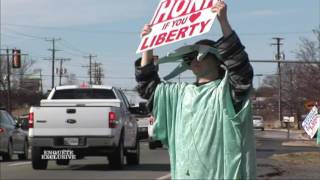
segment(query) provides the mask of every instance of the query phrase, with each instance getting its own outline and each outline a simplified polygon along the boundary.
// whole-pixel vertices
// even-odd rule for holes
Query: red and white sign
[[[173,43],[209,32],[212,26],[214,20],[217,14],[211,11],[211,7],[218,1],[216,0],[161,0],[150,23],[152,30],[149,34],[143,37],[138,48],[137,53],[156,48],[157,47]]]

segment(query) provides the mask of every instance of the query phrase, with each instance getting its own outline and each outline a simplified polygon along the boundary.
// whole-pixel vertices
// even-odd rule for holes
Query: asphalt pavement
[[[16,160],[9,162],[0,161],[0,179],[3,180],[7,179],[22,180],[35,180],[39,179],[43,180],[56,179],[54,180],[67,179],[136,179],[164,179],[170,177],[170,169],[169,158],[167,150],[163,148],[153,150],[149,150],[147,142],[141,142],[141,154],[140,165],[125,166],[124,170],[113,170],[109,167],[107,157],[87,157],[82,160],[72,160],[68,166],[60,166],[56,165],[55,161],[49,161],[48,168],[45,170],[33,170],[30,161],[20,161]]]
[[[39,179],[43,180],[50,179],[119,179],[170,179],[170,167],[167,149],[163,148],[159,148],[155,150],[150,150],[146,141],[142,141],[141,144],[141,161],[140,165],[131,166],[127,166],[122,170],[112,170],[108,165],[108,161],[106,157],[88,157],[82,160],[74,160],[67,166],[59,166],[53,161],[49,161],[49,165],[47,170],[33,170],[30,161],[22,161],[16,160],[8,162],[0,161],[0,179],[25,180],[34,180]],[[284,130],[274,130],[270,129],[265,131],[255,130],[257,150],[257,179],[320,179],[320,175],[319,171],[320,167],[320,157],[319,160],[319,166],[312,166],[288,164],[273,160],[271,157],[278,154],[284,154],[300,152],[319,152],[319,147],[311,146],[305,146],[300,144],[293,146],[286,146],[284,143],[302,141],[309,141],[302,138],[300,131],[292,131],[290,135],[291,139],[287,139],[287,132]]]

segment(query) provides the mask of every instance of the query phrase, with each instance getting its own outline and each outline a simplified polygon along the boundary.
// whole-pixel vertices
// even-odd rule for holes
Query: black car
[[[3,109],[0,109],[0,155],[2,156],[3,160],[7,161],[12,160],[13,155],[17,153],[19,160],[24,160],[28,159],[28,146],[29,148],[28,139],[28,134],[20,128],[20,126],[8,112]]]

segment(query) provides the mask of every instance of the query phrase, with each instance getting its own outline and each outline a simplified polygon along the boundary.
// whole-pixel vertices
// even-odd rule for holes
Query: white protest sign
[[[318,114],[318,108],[315,106],[314,106],[309,113],[305,119],[302,123],[302,126],[306,132],[310,137],[311,139],[315,135],[317,131],[320,126],[320,116]]]
[[[138,53],[158,47],[176,42],[196,36],[209,32],[212,26],[214,20],[217,14],[211,11],[212,6],[219,0],[161,0],[150,23],[152,30],[149,34],[143,37],[137,50],[137,54]]]

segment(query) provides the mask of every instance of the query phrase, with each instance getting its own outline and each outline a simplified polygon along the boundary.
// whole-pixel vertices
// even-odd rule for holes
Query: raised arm
[[[149,50],[142,53],[142,58],[138,59],[135,63],[135,72],[136,80],[138,84],[136,88],[140,96],[145,99],[148,99],[148,106],[150,111],[152,111],[153,99],[154,93],[157,86],[161,81],[160,80],[158,73],[158,66],[155,66],[153,62],[154,62],[153,55],[153,50]],[[143,36],[151,32],[151,28],[149,25],[145,25],[142,31],[141,36]]]
[[[223,64],[225,65],[229,72],[229,80],[231,87],[231,91],[233,102],[236,112],[238,112],[242,107],[243,102],[252,88],[253,73],[253,69],[249,61],[248,55],[245,51],[245,49],[236,33],[233,31],[228,21],[227,14],[227,5],[221,0],[212,8],[212,11],[217,13],[217,18],[221,26],[222,34],[223,32],[223,37],[217,41],[217,47],[221,55],[223,60]]]

